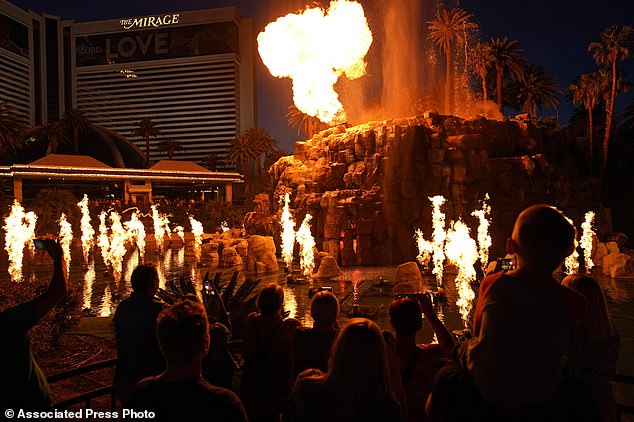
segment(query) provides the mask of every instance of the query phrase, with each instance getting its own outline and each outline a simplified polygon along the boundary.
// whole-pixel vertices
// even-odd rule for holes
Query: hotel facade
[[[158,151],[156,147],[162,140],[173,139],[184,147],[173,154],[175,159],[199,161],[212,152],[221,157],[227,152],[231,140],[240,132],[256,126],[254,40],[252,20],[241,17],[236,8],[226,8],[168,13],[100,21],[76,22],[19,8],[5,0],[0,0],[0,101],[11,104],[19,118],[29,127],[57,121],[73,108],[80,108],[91,121],[125,136],[145,151],[145,138],[131,135],[142,119],[149,118],[161,133],[151,138],[151,161],[167,158],[167,153]]]

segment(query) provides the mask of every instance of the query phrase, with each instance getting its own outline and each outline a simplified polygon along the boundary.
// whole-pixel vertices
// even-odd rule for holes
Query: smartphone
[[[333,290],[331,286],[323,286],[318,288],[318,291],[321,291],[332,292]]]
[[[33,244],[34,242],[35,249],[40,250],[44,250],[46,249],[46,245],[44,240],[43,239],[39,239],[35,238],[37,239],[33,239]]]
[[[211,285],[212,281],[208,279],[205,279],[203,282],[203,286],[205,293],[210,295],[214,295],[215,293]]]
[[[507,271],[514,270],[516,265],[515,263],[515,259],[513,258],[501,258],[498,260],[499,264],[499,269],[505,271]]]

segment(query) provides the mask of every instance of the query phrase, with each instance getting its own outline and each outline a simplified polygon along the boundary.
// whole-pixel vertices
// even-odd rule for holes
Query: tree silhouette
[[[66,132],[72,133],[73,147],[73,152],[76,156],[79,152],[79,147],[78,143],[79,133],[87,131],[91,127],[91,123],[80,108],[76,108],[67,112],[64,117],[59,123],[62,129]]]
[[[543,66],[532,64],[522,67],[522,70],[512,85],[512,91],[519,102],[523,107],[523,111],[532,117],[536,117],[537,110],[544,107],[556,108],[559,103],[557,94],[562,92],[551,74],[549,74]]]
[[[591,42],[587,50],[591,52],[597,64],[609,66],[611,74],[611,86],[609,99],[606,104],[606,123],[603,147],[602,163],[600,173],[600,177],[601,183],[604,179],[605,173],[607,167],[610,137],[614,114],[615,98],[618,90],[617,79],[617,62],[622,61],[632,56],[634,49],[634,42],[632,38],[634,34],[634,30],[632,26],[626,25],[612,25],[602,32],[600,42]]]
[[[151,118],[145,117],[140,120],[137,127],[133,129],[132,134],[133,137],[142,137],[145,139],[146,149],[146,160],[149,166],[150,160],[150,138],[155,137],[161,134],[161,131],[156,128],[156,124],[153,122]]]
[[[277,142],[272,137],[268,130],[264,128],[252,128],[246,131],[246,135],[248,138],[248,142],[252,147],[257,158],[255,158],[258,170],[258,175],[262,175],[262,158],[271,153],[277,147]]]
[[[249,191],[249,180],[250,176],[249,171],[249,161],[257,159],[257,153],[251,144],[249,136],[244,133],[239,133],[231,142],[231,146],[226,157],[227,161],[236,165],[240,165],[241,170],[244,174],[244,184],[245,182],[244,191],[246,195]]]
[[[15,114],[14,108],[8,102],[0,102],[0,143],[3,153],[15,153],[24,147],[25,128],[18,117]]]
[[[435,20],[427,22],[429,31],[427,38],[433,42],[438,47],[442,49],[445,56],[445,96],[444,101],[445,113],[451,113],[451,86],[452,54],[454,42],[464,43],[466,30],[477,27],[477,25],[467,21],[472,15],[459,8],[455,8],[448,11],[444,9],[437,14]]]
[[[573,105],[580,105],[584,107],[588,114],[588,148],[587,159],[590,176],[592,176],[593,170],[593,148],[594,142],[593,138],[594,130],[593,113],[601,98],[602,84],[601,78],[599,72],[592,72],[583,74],[576,80],[568,86],[568,97]]]
[[[496,71],[496,89],[498,109],[503,114],[503,85],[504,75],[507,74],[513,79],[517,78],[521,73],[522,68],[521,63],[526,59],[520,54],[522,50],[518,48],[519,43],[515,40],[510,40],[506,37],[502,39],[498,38],[490,40],[491,51],[493,58]]]
[[[211,171],[217,171],[217,167],[222,165],[223,163],[223,159],[216,153],[208,153],[202,160],[202,164],[203,166]]]
[[[483,96],[483,101],[486,103],[488,99],[487,80],[489,71],[494,67],[494,59],[491,45],[487,43],[478,43],[471,49],[470,62],[471,71],[480,78],[482,86]]]
[[[297,132],[298,136],[303,132],[309,139],[317,133],[330,127],[315,116],[311,116],[301,111],[294,104],[290,104],[286,116],[289,126],[293,128],[297,128]]]
[[[47,154],[56,154],[59,145],[70,143],[71,139],[67,136],[67,132],[61,124],[60,122],[52,122],[48,124],[38,126],[31,130],[30,129],[31,137],[35,140],[40,140],[47,143]]]
[[[169,138],[160,142],[156,147],[157,151],[163,152],[167,152],[168,157],[169,161],[173,159],[174,153],[176,151],[180,151],[184,149],[182,143],[171,138]]]

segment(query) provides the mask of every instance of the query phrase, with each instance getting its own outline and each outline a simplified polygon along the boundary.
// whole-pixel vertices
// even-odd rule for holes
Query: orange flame
[[[284,195],[284,206],[281,217],[282,232],[281,233],[281,251],[282,257],[289,271],[292,269],[295,240],[295,233],[294,228],[296,224],[292,217],[289,206],[290,198],[289,192]]]
[[[91,219],[88,206],[88,198],[86,194],[84,194],[83,199],[76,204],[80,209],[82,214],[81,223],[81,230],[82,234],[81,236],[83,257],[86,264],[88,264],[89,260],[89,255],[94,243],[95,230],[93,228],[91,224]]]
[[[461,220],[453,224],[447,234],[447,241],[445,246],[447,257],[458,268],[458,272],[455,281],[458,292],[458,299],[456,304],[459,308],[465,328],[468,326],[468,320],[475,294],[471,288],[470,283],[476,280],[476,273],[474,265],[478,258],[478,249],[475,240],[470,237],[469,229]]]
[[[573,274],[578,273],[579,269],[579,254],[577,249],[579,244],[576,238],[574,240],[574,248],[572,253],[565,259],[564,264],[564,273],[568,275],[569,274]],[[570,224],[574,226],[573,220],[567,217],[565,217],[569,222]]]
[[[433,230],[432,235],[432,243],[434,267],[432,273],[436,276],[437,286],[441,288],[442,284],[445,256],[444,249],[444,245],[446,237],[445,226],[445,215],[440,209],[446,200],[442,195],[438,195],[429,198],[433,205],[432,218],[432,226]]]
[[[582,224],[582,235],[580,241],[581,246],[584,252],[584,257],[585,271],[590,273],[594,266],[594,262],[592,260],[593,243],[593,239],[595,234],[593,227],[594,217],[595,219],[595,214],[593,211],[589,211],[585,214],[585,218]]]
[[[94,283],[96,279],[96,274],[94,266],[94,259],[93,262],[89,264],[88,268],[84,276],[83,302],[83,309],[91,309],[91,304],[93,288]]]
[[[415,237],[419,254],[416,258],[421,265],[426,267],[429,263],[433,250],[433,246],[431,242],[424,239],[423,233],[420,229],[416,229],[414,238]]]
[[[18,282],[22,281],[22,270],[24,249],[27,244],[31,247],[33,246],[32,240],[35,236],[35,226],[37,218],[34,212],[30,212],[26,213],[19,201],[15,200],[12,205],[11,212],[5,219],[5,224],[3,228],[5,231],[5,249],[8,255],[8,271],[13,282]]]
[[[63,251],[63,255],[66,267],[66,272],[67,278],[70,273],[71,253],[70,249],[73,237],[73,233],[71,224],[67,221],[66,216],[63,212],[58,220],[60,229],[58,239],[61,247]]]
[[[482,202],[482,209],[474,211],[472,215],[478,218],[479,222],[477,238],[478,242],[478,249],[480,262],[483,274],[486,274],[486,270],[488,265],[489,249],[492,244],[492,240],[489,231],[490,222],[488,218],[492,209],[488,204],[489,197],[488,192]]]
[[[174,228],[174,231],[179,238],[180,238],[184,245],[185,241],[184,228],[181,226],[179,225]]]
[[[127,251],[125,247],[126,232],[121,222],[121,217],[117,212],[113,211],[110,215],[111,227],[110,226],[111,232],[109,242],[108,258],[113,271],[113,276],[117,285],[121,278],[123,267],[123,259]]]
[[[106,224],[107,212],[102,210],[99,216],[100,223],[99,227],[98,246],[100,249],[103,261],[106,266],[109,265],[109,259],[110,239],[108,233],[108,228]]]
[[[197,261],[200,261],[201,257],[202,240],[204,231],[202,223],[201,223],[192,216],[190,214],[189,219],[190,221],[192,234],[194,235],[194,253]]]
[[[159,212],[156,205],[151,205],[152,212],[153,224],[157,250],[161,253],[164,249],[164,244],[166,236],[169,237],[171,231],[169,227],[169,220],[168,216]]]
[[[314,260],[314,248],[316,244],[310,229],[310,221],[313,217],[309,214],[306,214],[305,218],[296,234],[296,239],[300,246],[300,270],[303,275],[308,278],[312,277],[315,265]]]
[[[279,78],[290,77],[293,81],[293,100],[298,109],[329,124],[345,122],[347,118],[337,94],[333,88],[339,77],[344,75],[351,79],[359,78],[365,74],[364,58],[372,42],[372,35],[365,17],[363,7],[355,1],[336,0],[331,2],[327,11],[321,8],[308,8],[301,13],[286,15],[267,25],[257,38],[260,56],[272,75]]]
[[[145,252],[146,241],[145,240],[146,236],[144,224],[140,220],[136,211],[131,214],[130,220],[124,223],[126,231],[126,241],[131,244],[136,246],[139,252],[141,260],[143,260]]]

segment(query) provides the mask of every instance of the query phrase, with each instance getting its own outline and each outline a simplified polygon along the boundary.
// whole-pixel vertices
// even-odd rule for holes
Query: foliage
[[[487,43],[478,43],[470,50],[470,67],[472,72],[480,78],[482,86],[483,96],[485,103],[488,99],[487,84],[487,79],[489,72],[494,67],[494,58],[491,45]]]
[[[512,79],[520,77],[522,69],[521,63],[526,60],[521,54],[522,51],[519,47],[518,41],[514,40],[509,40],[506,36],[502,39],[499,38],[491,39],[490,43],[493,60],[496,71],[496,82],[497,104],[501,113],[503,110],[503,84],[505,74]]]
[[[79,227],[81,216],[79,209],[75,204],[79,201],[70,191],[53,189],[42,189],[37,194],[35,198],[26,208],[35,212],[38,217],[36,228],[36,234],[41,235],[50,234],[56,236],[59,232],[59,226],[58,221],[62,213],[66,214],[67,219],[73,227]]]
[[[522,105],[523,111],[536,118],[537,110],[543,107],[556,108],[559,103],[557,94],[562,92],[551,74],[549,74],[543,66],[531,64],[527,66],[523,66],[521,72],[513,83],[509,88],[516,98]]]
[[[6,102],[0,102],[0,146],[1,150],[5,155],[6,153],[15,154],[24,147],[25,128],[19,118],[15,114],[14,108]]]
[[[149,167],[150,161],[150,139],[157,136],[161,134],[161,130],[157,129],[157,124],[153,122],[151,118],[145,117],[140,120],[137,127],[132,130],[131,136],[136,137],[142,137],[145,139],[146,147],[146,160]]]
[[[55,154],[59,145],[70,143],[71,139],[66,134],[65,130],[59,122],[53,122],[48,124],[35,127],[31,132],[32,138],[37,141],[43,141],[48,145],[47,150],[47,154]]]
[[[72,133],[73,149],[74,154],[78,154],[79,150],[78,141],[79,134],[86,131],[91,127],[91,123],[80,108],[76,108],[67,112],[64,117],[59,123],[60,128],[66,133]]]
[[[431,41],[442,50],[445,56],[445,109],[445,113],[451,113],[451,89],[452,79],[451,75],[452,65],[451,61],[452,59],[453,44],[457,42],[461,44],[465,43],[465,36],[466,30],[478,27],[475,23],[469,22],[469,18],[473,16],[460,8],[455,8],[450,10],[444,9],[437,14],[435,20],[427,22],[429,31],[427,37]]]
[[[217,167],[224,167],[224,159],[219,156],[218,154],[214,153],[210,153],[203,157],[201,162],[202,166],[212,171],[217,171]]]
[[[183,150],[184,148],[182,143],[171,138],[169,138],[160,142],[157,146],[156,150],[163,152],[167,152],[169,160],[173,160],[174,152]]]
[[[30,337],[34,353],[49,351],[57,347],[62,334],[74,326],[79,320],[81,313],[80,289],[69,289],[69,294],[31,329]],[[0,284],[0,301],[3,310],[31,300],[44,291],[48,285],[48,281],[37,280],[28,280],[18,283],[3,280]]]
[[[307,138],[311,138],[316,134],[323,130],[327,129],[330,126],[313,116],[311,116],[303,112],[296,107],[295,104],[290,104],[286,116],[289,126],[293,128],[297,128],[298,137],[303,132]]]
[[[250,137],[245,133],[238,134],[231,142],[230,148],[226,156],[227,161],[231,163],[239,166],[244,175],[244,190],[246,195],[249,191],[249,181],[250,177],[249,170],[249,162],[252,160],[256,160],[258,156],[256,150],[250,141]]]
[[[262,158],[274,151],[277,146],[277,142],[272,137],[268,130],[264,128],[252,128],[246,131],[246,135],[248,138],[248,142],[254,150],[256,157],[256,162],[258,169],[258,175],[262,175]]]

